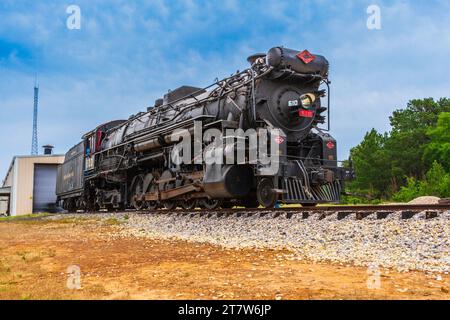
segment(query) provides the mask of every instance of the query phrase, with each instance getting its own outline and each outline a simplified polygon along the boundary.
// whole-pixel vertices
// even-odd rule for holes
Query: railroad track
[[[420,213],[424,213],[424,219],[430,219],[435,218],[447,211],[450,211],[450,204],[434,204],[408,205],[394,204],[392,205],[361,205],[341,206],[343,205],[331,206],[303,207],[293,207],[269,209],[261,208],[233,208],[208,210],[204,209],[190,210],[179,209],[175,210],[164,210],[151,211],[147,210],[137,211],[129,211],[140,214],[154,214],[179,215],[201,216],[212,217],[235,216],[239,217],[244,216],[263,215],[273,214],[273,217],[285,216],[287,218],[291,218],[295,215],[301,215],[304,220],[312,216],[317,216],[319,220],[334,215],[339,220],[352,216],[357,220],[361,220],[370,216],[376,217],[376,219],[382,219],[386,218],[392,214],[400,214],[400,219],[409,219]]]

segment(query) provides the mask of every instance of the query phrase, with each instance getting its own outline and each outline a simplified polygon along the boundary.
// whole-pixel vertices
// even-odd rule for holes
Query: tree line
[[[351,182],[347,184],[347,190],[351,195],[345,197],[344,202],[374,202],[386,200],[407,201],[422,195],[432,195],[440,197],[450,197],[450,99],[442,98],[436,101],[430,97],[426,99],[417,99],[409,101],[406,108],[395,110],[389,118],[391,128],[390,132],[380,133],[374,129],[366,133],[362,142],[350,150],[350,158],[356,173],[356,178]]]

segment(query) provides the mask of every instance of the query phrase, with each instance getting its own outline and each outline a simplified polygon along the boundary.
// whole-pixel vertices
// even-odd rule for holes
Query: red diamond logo
[[[331,141],[329,141],[326,145],[328,149],[333,149],[335,146],[335,144]]]
[[[278,144],[282,144],[284,142],[284,138],[282,136],[278,136],[274,138],[274,141]]]
[[[315,56],[311,54],[308,50],[305,50],[296,55],[301,60],[306,64],[310,63],[311,62],[315,59]]]

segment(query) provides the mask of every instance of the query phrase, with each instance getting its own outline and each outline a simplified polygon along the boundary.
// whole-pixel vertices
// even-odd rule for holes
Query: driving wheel
[[[142,200],[142,197],[144,192],[143,190],[144,180],[142,175],[139,175],[134,178],[134,180],[132,184],[132,190],[130,202],[133,207],[137,210],[142,210],[144,207],[145,203],[146,202]]]
[[[159,190],[162,191],[167,191],[172,189],[175,188],[175,181],[171,179],[175,178],[174,177],[174,174],[169,170],[165,170],[162,174],[160,178],[163,182],[159,182]],[[161,201],[162,204],[165,209],[170,210],[171,210],[175,209],[177,205],[177,201],[176,201],[172,199],[168,199],[168,200]]]
[[[148,190],[149,193],[156,193],[158,190],[159,185],[155,182],[159,179],[159,175],[156,173],[152,175],[154,176],[153,177],[149,187]],[[159,205],[159,201],[156,201],[152,200],[150,201],[146,201],[146,208],[149,210],[154,210],[158,209]]]

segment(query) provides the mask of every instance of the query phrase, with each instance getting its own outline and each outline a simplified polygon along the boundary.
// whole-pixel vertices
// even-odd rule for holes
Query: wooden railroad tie
[[[377,214],[376,215],[377,219],[383,219],[387,218],[388,215],[393,213],[393,211],[379,211],[375,213]]]
[[[404,219],[411,219],[414,215],[418,213],[418,211],[408,210],[403,210],[401,213],[401,218]]]

